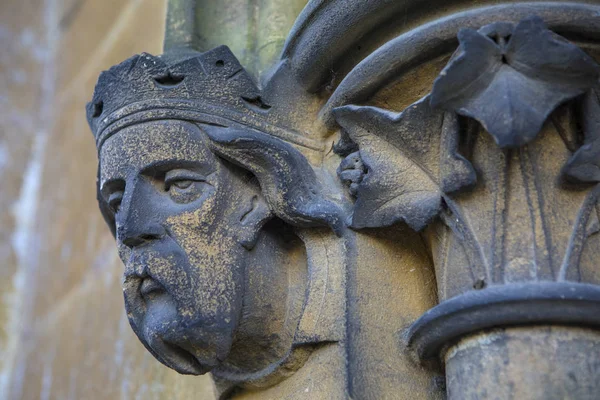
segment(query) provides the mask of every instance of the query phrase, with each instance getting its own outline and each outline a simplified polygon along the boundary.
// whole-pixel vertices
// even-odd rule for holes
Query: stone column
[[[443,354],[446,370],[448,399],[486,399],[490,398],[507,399],[595,399],[598,395],[598,382],[600,375],[598,357],[600,346],[600,331],[586,328],[547,325],[543,326],[503,328],[466,336],[453,345]]]
[[[379,48],[347,75],[329,101],[332,116],[347,134],[339,174],[356,197],[351,224],[353,229],[374,228],[403,223],[422,233],[431,251],[437,283],[439,304],[420,317],[404,334],[405,343],[418,361],[431,369],[445,370],[449,399],[510,398],[516,399],[563,398],[592,399],[600,390],[600,371],[597,360],[600,295],[597,263],[598,241],[598,133],[600,109],[597,90],[599,71],[596,48],[588,43],[598,41],[598,31],[585,16],[597,11],[597,4],[550,4],[489,6],[456,13],[420,26]],[[404,96],[389,87],[417,88],[424,96],[402,110],[390,109],[389,104]],[[458,38],[456,52],[443,58],[444,50],[450,46],[452,34]],[[403,81],[417,63],[419,79]],[[574,38],[585,31],[583,43],[573,43],[559,34]],[[386,99],[379,105],[370,96]],[[435,80],[426,78],[437,68]]]

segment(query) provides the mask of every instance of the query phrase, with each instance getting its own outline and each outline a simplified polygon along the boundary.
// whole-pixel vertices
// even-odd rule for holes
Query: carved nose
[[[119,212],[116,217],[117,233],[117,238],[121,243],[130,248],[142,246],[160,239],[166,234],[165,230],[161,224],[162,220],[158,211],[159,206],[153,200],[153,192],[151,186],[144,179],[135,179],[128,183],[128,190],[125,191]]]

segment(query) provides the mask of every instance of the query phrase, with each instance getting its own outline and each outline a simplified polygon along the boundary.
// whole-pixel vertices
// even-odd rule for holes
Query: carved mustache
[[[178,306],[187,302],[185,292],[182,287],[190,284],[187,272],[179,266],[189,264],[189,260],[185,252],[178,243],[166,235],[155,243],[133,248],[126,254],[125,267],[122,283],[125,296],[129,303],[135,306],[135,309],[139,311],[136,316],[142,319],[146,309],[146,303],[161,295],[168,294]]]
[[[144,279],[150,275],[148,268],[148,261],[149,251],[145,249],[133,249],[129,251],[129,256],[125,264],[126,268],[124,272],[124,276],[125,280],[134,279]]]
[[[124,279],[136,278],[145,278],[149,276],[155,279],[148,267],[150,265],[149,258],[153,253],[159,255],[160,251],[156,248],[165,246],[170,247],[174,246],[179,251],[185,252],[184,250],[175,239],[169,227],[161,223],[162,233],[160,237],[139,246],[135,246],[130,248],[126,251],[127,261],[123,260],[126,267],[124,274]],[[118,241],[120,246],[126,247],[122,241]],[[129,267],[133,265],[133,268]]]
[[[135,250],[130,253],[130,256],[126,264],[126,269],[122,283],[124,288],[134,289],[135,294],[131,293],[126,293],[126,295],[135,295],[133,296],[141,295],[142,298],[147,301],[153,297],[167,292],[165,288],[158,277],[154,275],[150,268],[148,256],[146,251],[139,252]]]

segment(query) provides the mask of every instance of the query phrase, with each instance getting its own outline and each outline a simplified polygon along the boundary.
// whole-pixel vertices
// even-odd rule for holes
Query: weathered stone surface
[[[342,106],[323,110],[324,117],[331,115],[344,131],[336,151],[344,157],[337,172],[355,198],[350,222],[353,229],[385,227],[402,222],[419,231],[427,227],[424,237],[433,256],[440,304],[427,312],[403,333],[406,345],[422,363],[436,363],[441,352],[463,337],[494,328],[538,324],[571,325],[597,329],[600,325],[597,315],[600,299],[596,265],[588,264],[598,244],[597,227],[598,177],[596,131],[598,116],[597,82],[600,74],[597,49],[584,43],[579,48],[558,33],[589,32],[589,21],[561,13],[568,11],[584,16],[588,5],[557,4],[524,9],[520,5],[506,6],[506,11],[523,19],[492,20],[500,7],[486,7],[430,24],[412,34],[400,36],[381,47],[349,73],[328,101]],[[490,335],[481,333],[482,342],[470,341],[473,354],[446,361],[449,399],[478,398],[562,398],[568,390],[576,398],[592,398],[596,390],[597,367],[578,369],[564,359],[592,351],[596,339],[578,338],[576,328],[564,331],[575,336],[560,349],[560,362],[536,337],[536,329],[521,328],[520,335],[531,353],[540,353],[540,362],[561,364],[554,369],[582,377],[580,386],[570,391],[572,375],[557,373],[552,386],[546,385],[533,361],[530,365],[509,359],[495,360],[491,352],[506,352],[499,341],[482,350]],[[401,71],[439,43],[429,41],[468,16],[491,22],[476,30],[467,27],[457,31],[458,47],[432,85],[431,92],[398,112],[387,109],[391,71]],[[562,341],[562,328],[549,328],[548,340]],[[379,90],[384,94],[378,100],[383,107],[373,107],[368,97]],[[532,381],[519,384],[496,376],[502,373]],[[440,50],[435,55],[432,66],[445,57]],[[342,105],[353,97],[362,105]],[[537,14],[556,26],[553,32]],[[392,86],[407,85],[404,76]],[[586,362],[596,365],[596,356]]]
[[[440,8],[415,0],[336,0],[303,2],[170,0],[164,56],[161,49],[166,2],[147,0],[124,3],[66,0],[33,31],[20,38],[29,44],[38,40],[57,51],[55,59],[39,58],[29,65],[34,82],[56,82],[39,93],[31,90],[10,105],[11,118],[25,134],[9,142],[11,188],[0,202],[23,201],[14,214],[0,210],[5,235],[17,238],[0,256],[10,261],[1,273],[18,279],[8,284],[10,308],[0,318],[3,365],[0,388],[7,398],[189,398],[444,399],[485,398],[593,398],[598,389],[597,357],[600,295],[598,189],[598,53],[600,2],[448,1]],[[101,70],[128,59],[102,75],[86,112],[98,148],[96,155],[81,111]],[[14,96],[23,88],[22,74],[12,71],[6,89]],[[25,123],[18,116],[38,113],[34,123]],[[22,180],[20,173],[28,164],[31,172]],[[28,153],[32,161],[12,160]],[[96,189],[102,215],[96,211]]]
[[[597,397],[597,382],[600,377],[600,364],[597,359],[600,348],[600,333],[596,330],[573,327],[549,326],[536,326],[501,329],[465,337],[446,351],[445,356],[448,392],[450,398],[469,400],[487,398],[512,399],[593,399]],[[577,353],[576,361],[572,358]]]
[[[173,2],[166,53],[159,57],[144,54],[130,58],[101,75],[86,114],[100,154],[98,192],[101,212],[114,234],[125,270],[124,287],[129,323],[147,349],[164,364],[183,374],[212,374],[221,398],[284,395],[295,399],[314,371],[323,368],[322,352],[330,352],[339,370],[318,381],[322,392],[334,397],[382,398],[407,397],[437,398],[444,396],[437,363],[444,348],[465,336],[491,328],[530,324],[600,326],[594,311],[600,302],[589,251],[597,245],[596,112],[599,108],[595,91],[600,72],[592,47],[578,46],[559,34],[598,39],[600,33],[588,16],[599,11],[597,4],[557,3],[490,5],[449,14],[444,18],[413,3],[313,1],[302,11],[285,44],[279,63],[255,85],[256,47],[239,50],[239,34],[232,43],[242,62],[226,47],[197,52],[206,36],[218,40],[231,20],[197,23],[180,12],[194,3]],[[235,1],[203,10],[208,17],[226,9],[244,27],[253,20]],[[430,17],[429,23],[410,28],[389,22],[399,12]],[[436,275],[438,305],[415,317],[436,302],[430,263]],[[323,266],[315,258],[315,247],[327,248]],[[460,364],[448,378],[462,383]],[[461,388],[449,390],[451,398],[460,398]],[[405,94],[389,89],[411,87]],[[390,110],[390,105],[404,105],[406,109]],[[271,279],[269,289],[262,283],[268,275]],[[576,355],[576,343],[567,350]],[[401,266],[389,262],[394,255]],[[364,45],[371,53],[359,54]]]

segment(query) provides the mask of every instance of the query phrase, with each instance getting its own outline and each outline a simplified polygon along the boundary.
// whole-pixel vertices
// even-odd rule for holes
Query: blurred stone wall
[[[0,175],[3,179],[0,185],[0,383],[0,399],[94,399],[212,399],[212,385],[207,377],[184,377],[162,366],[144,349],[131,330],[124,313],[120,281],[122,266],[117,256],[113,240],[98,211],[95,196],[96,156],[94,142],[85,119],[84,105],[91,97],[96,79],[100,71],[140,51],[160,54],[163,38],[166,0],[1,0],[0,5]]]

